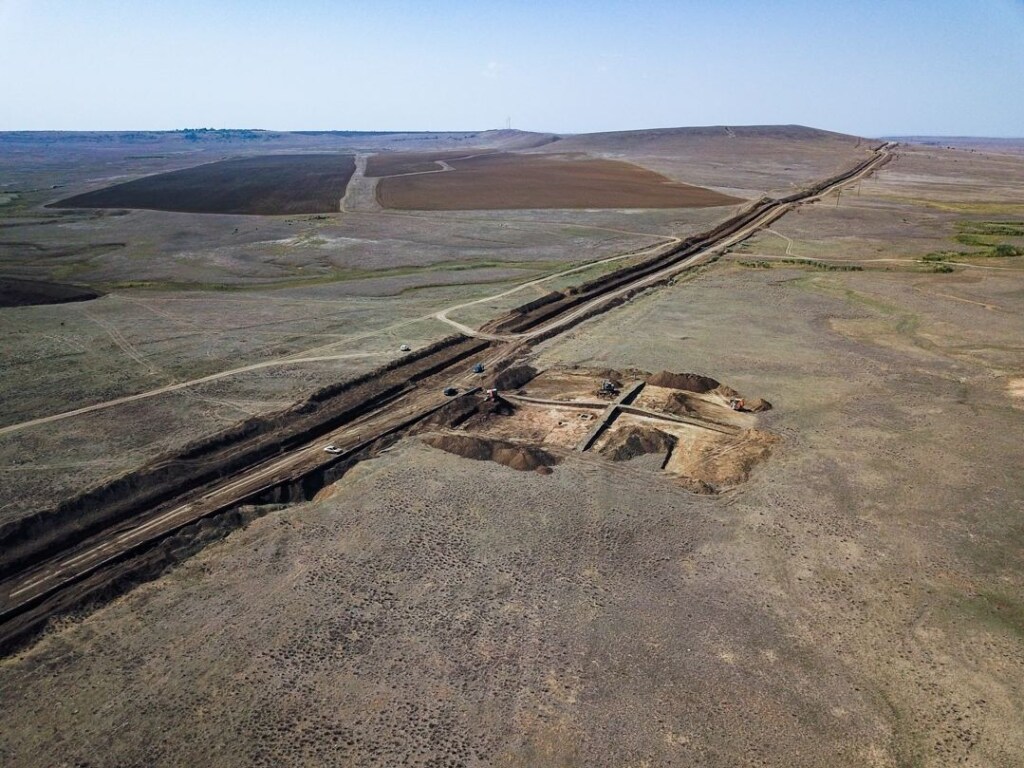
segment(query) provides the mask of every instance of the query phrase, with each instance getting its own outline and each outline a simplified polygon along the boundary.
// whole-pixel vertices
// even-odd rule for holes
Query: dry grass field
[[[216,162],[146,177],[64,199],[52,206],[60,208],[113,208],[144,209],[194,213],[279,215],[335,212],[355,169],[353,155],[289,154],[285,155],[268,155]]]
[[[628,163],[566,155],[485,154],[450,160],[451,171],[412,173],[384,178],[377,184],[377,197],[382,206],[389,209],[424,210],[456,210],[582,208],[698,208],[736,205],[743,200],[707,189],[672,181],[656,173]]]
[[[1019,436],[1024,433],[1024,257],[1007,249],[1024,248],[1024,160],[1012,153],[910,146],[863,184],[793,211],[716,261],[537,346],[528,361],[543,372],[524,392],[563,403],[403,439],[302,503],[264,508],[261,516],[162,576],[95,610],[60,622],[31,647],[0,661],[0,760],[4,765],[707,766],[878,768],[1017,767],[1024,752],[1024,458]],[[134,465],[183,439],[273,406],[388,359],[403,340],[422,345],[450,331],[433,313],[482,298],[454,315],[463,320],[544,294],[545,284],[502,296],[524,278],[649,246],[714,222],[713,211],[336,213],[326,222],[137,212],[117,217],[57,216],[20,208],[0,221],[0,241],[62,247],[125,242],[124,248],[53,257],[61,270],[112,292],[96,301],[0,309],[9,423],[263,360],[272,366],[0,437],[0,511],[14,516]],[[617,155],[671,178],[747,196],[825,176],[863,153],[856,139],[798,129],[737,128],[570,137],[531,150]],[[590,399],[600,377],[694,370],[774,406],[767,413],[732,413],[709,391],[678,396],[661,376],[635,403],[771,435],[764,446],[703,440],[679,426],[670,458],[633,415],[588,452],[574,450],[587,428],[570,403]],[[408,267],[412,272],[284,285],[299,269],[327,272],[317,255],[337,266],[366,258],[376,271]],[[473,273],[436,257],[448,237],[460,260],[486,259],[496,284],[468,285]],[[56,277],[20,248],[1,251],[24,277]],[[445,285],[405,290],[406,282],[445,262]],[[110,287],[137,268],[160,286]],[[476,438],[522,470],[479,459]],[[680,476],[720,483],[717,493],[699,493]],[[289,356],[368,355],[287,365]],[[542,449],[552,460],[518,451],[522,444]]]

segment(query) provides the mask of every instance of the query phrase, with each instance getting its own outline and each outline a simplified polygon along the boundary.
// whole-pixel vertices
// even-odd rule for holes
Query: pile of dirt
[[[648,378],[647,383],[653,386],[675,389],[698,393],[705,393],[716,389],[721,386],[718,381],[709,377],[693,373],[674,373],[667,371],[663,371]]]
[[[699,409],[691,402],[691,398],[683,392],[673,392],[666,400],[663,406],[664,411],[673,415],[692,416],[699,415]]]
[[[626,461],[647,454],[670,454],[675,447],[677,441],[675,437],[655,428],[640,426],[631,426],[615,431],[600,452],[605,457],[615,461]]]
[[[518,444],[502,440],[494,440],[467,435],[437,434],[423,437],[426,444],[464,458],[476,460],[489,460],[519,471],[537,471],[542,474],[550,474],[550,467],[558,463],[558,459],[544,450],[531,446]]]
[[[494,380],[494,387],[500,390],[514,390],[519,389],[538,375],[538,371],[530,365],[519,365],[507,369],[498,374]]]

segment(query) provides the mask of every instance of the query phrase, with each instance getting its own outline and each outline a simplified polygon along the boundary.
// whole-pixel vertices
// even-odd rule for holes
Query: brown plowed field
[[[394,209],[457,210],[579,208],[684,208],[723,206],[741,203],[740,199],[704,188],[673,182],[661,175],[632,164],[618,161],[564,156],[538,156],[501,153],[450,161],[455,171],[383,178],[377,186],[377,198],[382,207]]]
[[[269,155],[216,162],[142,178],[65,199],[52,206],[64,208],[131,208],[196,213],[244,214],[272,215],[335,212],[355,169],[354,156],[346,154],[304,154],[300,155]]]
[[[458,158],[465,158],[470,155],[483,154],[492,154],[495,150],[478,150],[469,149],[461,150],[430,152],[389,152],[376,154],[369,157],[364,174],[367,177],[382,177],[412,173],[418,173],[441,170],[436,161],[451,161]]]

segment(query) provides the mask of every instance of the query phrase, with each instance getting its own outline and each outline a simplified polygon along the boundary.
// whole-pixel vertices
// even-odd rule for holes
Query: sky
[[[910,135],[1024,136],[1024,0],[771,0],[542,0],[329,1],[325,0],[0,0],[0,130],[164,130],[193,127],[299,130],[475,130],[503,127],[569,133],[699,125],[799,124],[867,136]]]

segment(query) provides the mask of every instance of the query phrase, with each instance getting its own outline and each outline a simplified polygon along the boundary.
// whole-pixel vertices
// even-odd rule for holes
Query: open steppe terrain
[[[523,352],[540,375],[519,387],[527,401],[484,422],[429,422],[302,501],[250,510],[250,523],[117,599],[54,624],[39,641],[0,661],[0,759],[6,765],[325,765],[1018,766],[1024,750],[1024,455],[1024,314],[1024,161],[1010,153],[900,145],[893,160],[860,183],[793,210],[722,256]],[[475,327],[511,308],[646,256],[733,214],[737,208],[399,213],[376,208],[368,155],[415,145],[414,169],[434,152],[516,149],[533,155],[572,152],[633,163],[669,179],[745,199],[786,194],[859,161],[879,142],[785,127],[693,129],[571,137],[487,136],[289,138],[303,151],[349,151],[358,158],[346,206],[327,216],[264,217],[43,210],[41,204],[124,176],[195,165],[195,155],[129,161],[123,147],[40,168],[30,153],[0,152],[20,195],[0,209],[0,267],[7,276],[83,283],[108,294],[94,301],[0,309],[5,372],[0,440],[0,515],[15,519],[207,434],[394,359],[402,342],[419,348],[453,331],[438,313]],[[590,402],[601,378],[618,375],[621,387],[656,371],[697,372],[774,407],[758,414],[731,412],[725,390],[678,395],[669,376],[651,380],[632,405],[769,437],[743,478],[709,471],[747,448],[699,440],[688,426],[672,426],[674,443],[652,440],[644,414],[628,413],[590,451],[575,450],[588,431],[571,402]],[[454,456],[452,436],[544,450],[543,473]],[[153,396],[21,429],[22,422],[149,391]],[[718,485],[710,494],[683,476]]]

